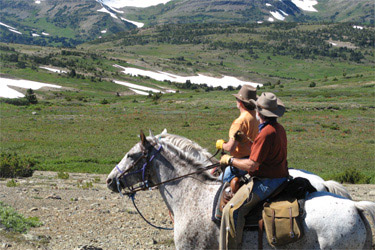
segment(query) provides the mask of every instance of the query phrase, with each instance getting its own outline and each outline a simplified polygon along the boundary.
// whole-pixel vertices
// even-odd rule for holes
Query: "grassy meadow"
[[[76,49],[67,49],[8,44],[1,44],[16,50],[0,49],[2,57],[0,71],[2,77],[13,77],[61,85],[63,89],[35,90],[39,104],[20,106],[0,102],[0,151],[35,158],[39,170],[72,172],[109,173],[131,147],[137,142],[140,129],[146,130],[151,129],[156,135],[166,128],[169,132],[187,137],[214,153],[216,139],[228,139],[228,131],[232,121],[239,115],[233,95],[237,90],[180,89],[177,93],[164,94],[160,97],[134,95],[127,87],[115,84],[111,80],[121,80],[156,88],[164,87],[178,89],[173,84],[153,80],[149,78],[124,75],[114,64],[150,69],[159,69],[180,74],[205,73],[212,75],[229,75],[265,84],[258,92],[268,91],[276,93],[287,107],[287,112],[279,121],[285,126],[288,138],[288,157],[289,167],[305,169],[320,175],[324,178],[340,180],[339,176],[351,171],[362,176],[358,182],[375,183],[375,77],[373,51],[366,47],[365,58],[359,62],[321,57],[302,59],[255,49],[256,59],[241,50],[235,51],[228,49],[206,50],[204,45],[178,45],[159,43],[151,43],[144,45],[125,45],[107,41],[99,44],[85,44]],[[65,74],[57,74],[40,69],[41,64],[70,71],[74,69],[79,76],[72,77]],[[9,60],[9,54],[18,54],[18,62]],[[23,61],[26,67],[19,67],[19,61]],[[62,53],[62,49],[73,53]],[[39,63],[43,59],[48,63]]]

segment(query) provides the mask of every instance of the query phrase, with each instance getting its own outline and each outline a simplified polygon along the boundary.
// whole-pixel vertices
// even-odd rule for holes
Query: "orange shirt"
[[[258,134],[258,127],[259,123],[256,119],[256,110],[246,111],[242,112],[238,118],[234,120],[230,128],[229,133],[229,138],[234,139],[234,135],[235,135],[237,131],[241,131],[245,135],[239,140],[237,140],[238,144],[233,152],[231,152],[231,155],[237,158],[241,158],[249,156],[251,151],[251,147],[252,143],[249,139],[250,138],[253,142]]]
[[[251,176],[255,176],[267,178],[280,178],[288,176],[287,159],[287,140],[286,133],[282,125],[276,122],[272,123],[274,124],[269,124],[264,127],[259,134],[252,145],[250,159],[260,164],[259,169],[253,172],[249,172]]]

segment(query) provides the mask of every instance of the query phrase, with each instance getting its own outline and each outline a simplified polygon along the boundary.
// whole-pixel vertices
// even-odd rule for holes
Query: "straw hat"
[[[257,108],[257,111],[262,115],[266,117],[280,117],[284,114],[285,110],[285,106],[284,105],[279,98],[276,97],[276,95],[270,92],[264,92],[258,97],[257,101],[251,100],[251,102],[255,104]]]
[[[250,103],[250,100],[255,100],[257,99],[256,90],[254,87],[245,84],[245,85],[242,86],[238,93],[239,94],[233,94],[236,98],[246,103]]]

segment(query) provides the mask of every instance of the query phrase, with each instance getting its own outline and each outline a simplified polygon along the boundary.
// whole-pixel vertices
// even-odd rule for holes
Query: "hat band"
[[[260,107],[261,109],[272,110],[277,110],[278,108],[278,106],[277,106],[273,108],[268,108],[261,105],[257,104],[257,107]]]

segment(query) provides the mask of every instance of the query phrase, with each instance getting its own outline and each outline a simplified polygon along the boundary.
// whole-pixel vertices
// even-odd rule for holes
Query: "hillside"
[[[375,183],[375,174],[373,170],[374,134],[373,127],[368,125],[374,123],[374,73],[373,28],[369,26],[357,27],[347,24],[302,24],[277,23],[273,24],[231,25],[168,25],[112,36],[105,41],[82,45],[75,49],[57,48],[11,44],[0,44],[1,77],[23,79],[58,85],[60,89],[45,89],[35,90],[37,104],[30,104],[20,99],[0,99],[1,137],[2,152],[9,152],[36,158],[40,170],[104,173],[112,169],[127,149],[136,142],[139,129],[153,129],[157,134],[166,127],[170,132],[185,136],[214,152],[214,143],[218,138],[227,137],[227,129],[237,114],[232,94],[237,92],[236,85],[226,89],[188,81],[181,83],[139,75],[125,74],[123,68],[128,67],[155,72],[160,71],[183,76],[195,75],[222,76],[232,76],[242,80],[263,83],[258,92],[271,91],[281,98],[287,107],[287,113],[282,119],[288,134],[288,159],[290,167],[303,168],[331,179],[344,180],[349,176],[356,176],[354,182]],[[159,93],[151,92],[139,96],[131,87],[121,85],[119,81],[163,91]],[[168,93],[164,89],[174,89],[175,93]],[[26,89],[14,88],[25,94]]]
[[[230,24],[213,24],[167,25],[118,34],[80,46],[82,48],[105,54],[114,58],[124,59],[131,63],[147,69],[175,72],[184,75],[204,74],[217,75],[231,75],[262,83],[275,83],[279,81],[286,82],[319,78],[341,74],[345,71],[358,72],[369,71],[374,62],[373,39],[374,28],[370,26],[359,27],[348,24],[326,24],[267,23],[261,24],[234,25]],[[306,71],[311,73],[306,77]]]
[[[245,1],[237,0],[177,0],[170,1],[164,5],[162,4],[145,8],[123,8],[124,13],[131,18],[145,23],[149,25],[177,23],[227,23],[233,22],[246,23],[283,21],[288,22],[292,21],[297,22],[353,22],[361,24],[374,24],[374,6],[372,0],[363,0],[359,1],[353,0],[320,0],[316,1],[306,0],[250,0]]]
[[[248,1],[230,0],[161,0],[155,1],[155,6],[148,2],[138,2],[123,0],[116,1],[102,0],[75,1],[71,0],[41,1],[1,0],[0,19],[0,42],[20,43],[33,45],[73,47],[79,44],[120,32],[145,27],[168,24],[207,24],[240,23],[245,24],[283,22],[303,22],[307,23],[316,22],[348,22],[358,25],[374,25],[374,6],[371,0],[321,0],[317,1],[309,0],[252,0]]]
[[[56,0],[52,1],[39,1],[1,0],[1,8],[0,12],[2,25],[0,25],[0,41],[5,42],[44,45],[71,47],[89,40],[95,39],[105,35],[131,29],[137,26],[121,19],[121,14],[118,14],[112,10],[107,10],[108,7],[104,6],[99,2],[94,0],[90,1]]]

